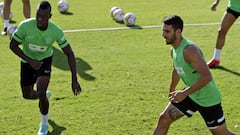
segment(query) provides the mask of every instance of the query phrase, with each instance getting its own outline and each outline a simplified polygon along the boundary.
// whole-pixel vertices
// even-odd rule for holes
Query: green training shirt
[[[184,48],[188,45],[194,45],[194,43],[184,38],[183,39],[177,49],[172,48],[172,53],[173,57],[174,67],[178,75],[187,87],[189,87],[191,86],[199,79],[200,75],[198,72],[196,72],[192,66],[192,65],[185,61],[183,53]],[[214,105],[221,103],[221,94],[214,81],[212,79],[207,85],[193,93],[189,95],[190,98],[198,104],[202,106],[206,107]]]
[[[228,5],[229,8],[239,13],[240,13],[240,0],[229,0]]]
[[[56,41],[60,47],[61,48],[63,48],[68,45],[68,43],[61,28],[49,20],[48,24],[48,28],[47,29],[43,31],[41,30],[37,27],[37,23],[35,18],[31,18],[31,19],[24,20],[24,21],[20,23],[16,31],[14,32],[13,37],[16,41],[20,42],[23,46],[22,49],[25,54],[31,58],[35,60],[39,60],[39,61],[45,58],[49,57],[53,55],[53,49],[52,47],[54,42]],[[21,61],[25,62],[24,60]]]

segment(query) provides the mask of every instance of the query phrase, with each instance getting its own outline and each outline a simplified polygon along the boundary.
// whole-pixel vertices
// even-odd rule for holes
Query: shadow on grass
[[[113,19],[115,22],[120,24],[124,24],[124,22],[122,21],[118,21]]]
[[[133,29],[143,29],[142,26],[138,25],[134,25],[136,24],[132,25],[125,25],[125,26],[130,28]],[[121,24],[125,24],[124,21],[116,21],[115,19],[115,22]]]
[[[11,24],[15,24],[18,23],[14,20],[10,20],[9,24],[10,23]]]
[[[138,25],[128,25],[126,26],[132,29],[143,29],[142,26]]]
[[[54,52],[53,61],[53,66],[62,70],[67,70],[71,71],[70,70],[67,59],[66,55],[60,50],[54,47],[53,48]],[[91,81],[96,79],[95,77],[85,72],[87,71],[92,69],[92,68],[87,62],[80,58],[76,57],[77,72],[82,79],[83,77],[83,79]]]
[[[65,15],[73,15],[73,13],[68,11],[66,12],[60,12],[60,14]]]
[[[48,135],[61,135],[61,134],[65,129],[66,131],[66,128],[62,126],[58,125],[53,121],[49,119],[49,121],[48,121],[50,126],[51,126],[53,130],[50,132],[48,132]]]
[[[217,69],[225,71],[235,75],[240,76],[240,73],[238,72],[233,71],[224,67],[225,66],[218,66],[210,69],[214,69],[212,70]]]

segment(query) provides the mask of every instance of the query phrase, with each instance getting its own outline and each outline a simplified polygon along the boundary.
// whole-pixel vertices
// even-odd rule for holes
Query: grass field
[[[77,58],[78,76],[83,90],[80,96],[74,97],[71,91],[71,78],[69,69],[64,55],[56,44],[54,45],[55,55],[53,63],[53,70],[49,89],[53,95],[50,99],[49,126],[49,135],[151,135],[155,126],[159,115],[168,102],[168,90],[172,67],[172,61],[169,51],[170,47],[166,46],[161,34],[161,28],[155,28],[131,29],[103,31],[69,32],[65,33],[74,51]],[[85,0],[69,0],[70,5],[69,14],[65,15],[58,13],[56,6],[58,0],[51,0],[53,8],[53,13],[52,20],[61,26],[65,30],[77,30],[111,28],[126,28],[125,24],[120,24],[113,21],[108,13],[112,6],[119,6],[126,12],[132,12],[137,15],[137,26],[161,26],[162,17],[172,14],[177,14],[181,16],[186,24],[219,23],[227,5],[227,1],[221,1],[216,12],[210,12],[210,6],[213,1],[204,1],[198,2],[183,0],[178,1],[174,0],[150,0],[146,1],[140,0],[117,1],[109,0],[93,0],[89,1]],[[37,134],[40,119],[37,100],[30,101],[22,98],[19,82],[19,58],[12,53],[9,49],[9,37],[0,36],[0,71],[1,75],[0,80],[0,135],[30,135]],[[240,49],[239,45],[240,41],[239,35],[240,25],[237,24],[232,27],[227,36],[226,42],[221,57],[221,67],[211,70],[216,83],[221,90],[223,98],[222,104],[229,129],[240,134],[240,102],[238,99],[240,95],[240,74],[239,63]],[[205,56],[208,61],[212,56],[217,34],[218,25],[207,25],[205,26],[186,26],[184,29],[184,36],[195,42],[202,50]],[[197,113],[190,119],[185,117],[173,124],[169,131],[169,135],[209,135],[210,133],[206,127],[200,115]],[[12,10],[14,14],[12,24],[17,25],[23,19],[22,10],[22,2],[14,0],[12,6]],[[38,0],[31,0],[32,10],[32,17],[35,17],[35,10],[37,6]],[[1,20],[0,28],[2,31],[3,25]],[[179,90],[183,87],[180,83]]]

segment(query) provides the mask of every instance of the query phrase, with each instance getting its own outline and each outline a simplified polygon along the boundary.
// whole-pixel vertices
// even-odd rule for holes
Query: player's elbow
[[[9,46],[10,50],[14,51],[16,47],[13,43],[11,39],[10,45]]]
[[[12,42],[10,42],[9,47],[10,50],[13,50],[13,46]]]
[[[213,78],[212,78],[211,74],[208,74],[204,75],[204,80],[206,83],[210,83],[208,82],[212,81]]]

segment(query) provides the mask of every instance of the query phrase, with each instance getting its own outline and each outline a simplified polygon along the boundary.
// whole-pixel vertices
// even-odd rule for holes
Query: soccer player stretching
[[[62,30],[55,24],[51,21],[48,20],[52,17],[51,10],[51,4],[47,1],[42,1],[39,5],[36,12],[36,18],[27,19],[20,23],[17,29],[13,34],[10,44],[10,48],[15,54],[21,58],[21,85],[23,97],[26,99],[39,99],[39,106],[41,114],[41,118],[40,127],[38,133],[40,135],[46,135],[48,132],[48,117],[49,103],[48,99],[50,95],[50,93],[46,91],[50,80],[52,60],[53,54],[53,48],[52,46],[55,40],[66,55],[68,59],[68,63],[70,67],[72,78],[72,89],[74,96],[80,94],[81,88],[79,83],[77,79],[75,57],[70,45],[66,39]],[[33,90],[35,82],[37,90]],[[21,49],[19,45],[22,45],[22,49]]]
[[[204,59],[201,51],[194,43],[182,36],[183,25],[183,21],[180,17],[176,15],[172,15],[165,18],[163,21],[162,29],[163,31],[162,35],[165,39],[167,45],[172,45],[171,53],[173,60],[173,64],[172,79],[170,84],[169,93],[169,97],[170,101],[163,112],[160,115],[157,126],[154,131],[154,135],[166,135],[171,124],[178,119],[185,115],[190,117],[197,111],[201,114],[207,126],[213,135],[236,135],[230,132],[227,128],[225,119],[221,104],[221,94],[214,81],[212,78],[210,71]],[[176,87],[181,78],[186,87],[184,90],[176,90]]]

